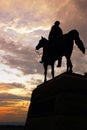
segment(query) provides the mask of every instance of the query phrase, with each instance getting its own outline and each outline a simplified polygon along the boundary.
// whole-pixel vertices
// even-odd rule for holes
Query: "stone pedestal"
[[[49,81],[38,86],[37,87],[32,93],[31,103],[29,109],[25,126],[25,130],[36,130],[34,129],[41,130],[76,130],[87,130],[87,77],[85,77],[85,76],[73,73],[71,74],[64,73],[60,75]]]

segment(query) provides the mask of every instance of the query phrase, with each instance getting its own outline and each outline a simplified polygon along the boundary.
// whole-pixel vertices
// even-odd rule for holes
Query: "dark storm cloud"
[[[14,82],[15,83],[11,83],[7,84],[10,86],[14,86],[14,88],[23,88],[24,90],[25,86],[22,84],[18,83]]]
[[[77,29],[80,34],[80,36],[84,42],[84,43],[86,46],[87,48],[87,42],[86,44],[87,40],[87,21],[86,23],[87,19],[87,11],[86,4],[87,6],[86,2],[87,4],[86,0],[72,0],[74,1],[69,0],[67,4],[68,5],[63,6],[62,10],[60,10],[57,16],[58,17],[60,13],[62,17],[62,19],[61,27],[63,27],[64,33],[70,31],[72,29]],[[64,14],[64,18],[63,16]]]
[[[4,51],[6,53],[2,56],[2,60],[1,62],[13,68],[19,69],[20,70],[25,74],[34,74],[36,72],[40,72],[40,66],[38,64],[38,56],[35,51],[35,48],[33,48],[29,46],[24,46],[20,45],[17,43],[11,42],[7,43],[4,39],[0,39],[0,49]]]
[[[14,99],[14,100],[10,99],[9,100],[8,99],[5,99],[5,100],[3,99],[3,100],[0,100],[0,106],[2,106],[2,107],[13,107],[13,106],[16,106],[15,110],[17,108],[17,103],[19,103],[21,100],[18,99],[18,100],[17,99]],[[22,105],[22,108],[24,108],[30,104],[28,103],[29,101],[24,101],[25,103]],[[19,107],[19,110],[22,109]],[[23,105],[25,105],[23,106]],[[23,101],[23,100],[22,100]],[[27,102],[27,103],[26,102]]]
[[[6,93],[1,93],[0,96],[0,100],[25,100],[29,101],[31,99],[27,96],[19,96],[14,94]]]
[[[0,90],[7,90],[8,92],[8,90],[17,88],[21,89],[25,89],[25,85],[24,85],[20,83],[12,82],[14,83],[0,83]]]
[[[7,106],[5,107],[9,106],[8,107],[12,106],[17,103],[17,99],[14,104],[14,101],[2,100],[0,102],[0,106]]]

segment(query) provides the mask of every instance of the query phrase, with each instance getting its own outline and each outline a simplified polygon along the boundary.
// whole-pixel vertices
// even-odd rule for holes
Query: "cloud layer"
[[[0,3],[0,74],[1,72],[0,79],[0,93],[1,105],[0,110],[2,114],[0,120],[4,120],[6,119],[10,121],[12,117],[11,118],[12,113],[14,118],[15,116],[14,122],[16,119],[20,120],[20,117],[17,116],[17,114],[21,115],[22,113],[22,120],[20,121],[24,121],[23,119],[26,115],[31,96],[32,90],[39,84],[43,82],[43,76],[44,78],[43,71],[43,66],[39,63],[41,56],[37,55],[35,51],[35,47],[38,43],[41,37],[41,36],[45,36],[47,39],[51,27],[54,23],[56,20],[60,20],[61,24],[60,25],[63,30],[64,33],[66,33],[72,29],[77,29],[79,32],[81,40],[83,40],[85,46],[87,49],[87,28],[86,24],[87,18],[87,13],[86,0],[49,0],[36,0],[38,1],[32,0],[33,1],[28,0],[24,1],[25,0],[1,0]],[[85,55],[82,54],[76,46],[74,46],[72,57],[73,68],[74,72],[77,72],[83,74],[87,71],[87,50]],[[56,68],[56,64],[55,67],[55,76],[65,71],[66,69],[66,65],[65,60],[64,58],[62,66],[60,69]],[[48,79],[52,78],[51,77],[50,72],[50,68],[48,71]],[[14,112],[17,111],[17,113]]]

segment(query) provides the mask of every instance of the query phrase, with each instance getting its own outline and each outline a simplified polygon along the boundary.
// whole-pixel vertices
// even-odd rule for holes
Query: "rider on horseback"
[[[59,27],[60,23],[59,21],[55,21],[54,25],[52,26],[49,34],[48,39],[50,44],[54,44],[52,43],[55,42],[58,38],[59,36],[63,35],[63,32],[61,28]],[[57,67],[60,67],[61,66],[61,62],[62,58],[60,56],[58,59],[58,63]],[[43,51],[42,61],[41,59],[40,63],[43,63],[45,55],[44,56],[44,52]]]
[[[48,38],[50,42],[54,42],[60,35],[63,35],[62,29],[59,27],[60,23],[59,21],[56,21],[52,27],[50,32]]]

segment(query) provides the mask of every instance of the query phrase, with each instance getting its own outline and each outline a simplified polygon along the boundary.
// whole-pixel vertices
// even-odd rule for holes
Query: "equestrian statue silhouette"
[[[43,59],[44,73],[44,82],[46,82],[47,70],[48,65],[52,66],[51,67],[51,70],[52,78],[54,78],[54,65],[55,61],[59,59],[60,60],[64,55],[67,61],[67,68],[66,72],[72,73],[73,69],[72,71],[73,66],[71,60],[71,56],[73,49],[74,43],[75,43],[82,53],[85,54],[85,48],[83,42],[80,38],[79,36],[79,32],[75,29],[74,29],[72,30],[67,33],[60,36],[53,41],[51,41],[52,42],[54,43],[52,44],[50,44],[50,41],[50,40],[45,39],[47,38],[41,37],[41,40],[40,38],[39,42],[35,49],[38,50],[41,48],[43,48],[44,55]]]

